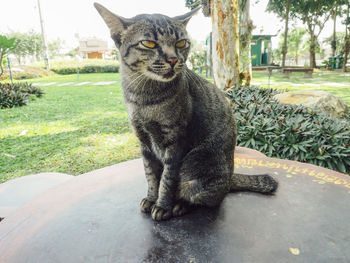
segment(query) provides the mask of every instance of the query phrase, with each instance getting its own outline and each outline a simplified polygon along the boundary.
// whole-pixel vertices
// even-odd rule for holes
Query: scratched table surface
[[[254,151],[238,147],[235,159],[235,168],[237,172],[249,174],[270,173],[278,179],[280,184],[276,195],[268,196],[245,192],[230,193],[221,205],[214,209],[201,208],[183,217],[163,222],[154,222],[149,216],[139,211],[139,203],[146,193],[146,183],[141,160],[133,160],[87,173],[61,183],[38,195],[17,209],[0,222],[0,262],[65,262],[216,262],[222,263],[243,262],[328,262],[350,262],[350,176],[307,164],[284,160],[272,159]]]

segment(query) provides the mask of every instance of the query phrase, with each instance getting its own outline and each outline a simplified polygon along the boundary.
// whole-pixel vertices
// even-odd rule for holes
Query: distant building
[[[87,38],[89,39],[84,39],[79,41],[79,51],[83,58],[94,59],[101,59],[105,58],[105,54],[110,52],[111,51],[108,47],[108,45],[107,41],[102,40],[95,38]]]
[[[270,65],[271,63],[271,56],[272,52],[271,43],[271,37],[275,36],[276,35],[253,35],[251,41],[251,48],[252,66],[263,66]]]
[[[271,64],[273,62],[271,61],[272,55],[272,43],[271,38],[277,35],[252,35],[251,44],[251,56],[252,66],[266,66]],[[211,32],[209,36],[206,40],[206,45],[208,50],[207,55],[207,65],[211,65],[211,58],[212,38],[212,34]]]

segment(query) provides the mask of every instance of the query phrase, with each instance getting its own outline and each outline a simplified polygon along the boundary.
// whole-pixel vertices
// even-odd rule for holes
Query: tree
[[[32,56],[37,62],[43,58],[43,44],[41,34],[33,30],[29,31],[24,33],[16,31],[13,31],[8,34],[7,33],[7,37],[12,38],[17,38],[17,46],[12,52],[16,59],[19,64],[21,64],[24,58],[28,56]],[[62,54],[62,50],[65,44],[64,40],[58,38],[58,39],[49,42],[48,45],[49,54],[50,58],[57,56]]]
[[[185,2],[186,7],[190,8],[191,10],[197,7],[201,4],[201,1],[199,0],[186,0],[186,4]]]
[[[317,54],[321,57],[322,60],[325,56],[325,50],[320,44],[318,40],[317,40],[314,45],[315,45],[314,52],[315,50],[315,58]],[[303,49],[308,51],[308,52],[310,51],[311,41],[311,37],[309,36],[306,40],[303,46]]]
[[[17,38],[7,38],[6,36],[2,35],[0,35],[0,77],[3,73],[2,60],[3,59],[5,55],[7,55],[17,46],[16,39]]]
[[[290,16],[294,14],[295,13],[291,12],[291,7],[292,7],[296,4],[295,2],[297,1],[293,0],[286,0],[288,1],[282,0],[270,0],[268,3],[267,10],[268,12],[272,12],[276,14],[281,18],[284,19],[285,23],[284,39],[282,49],[282,67],[285,67],[285,62],[288,50],[287,41],[288,34],[289,20]]]
[[[239,48],[240,68],[240,72],[247,72],[251,78],[252,74],[251,51],[251,45],[252,31],[254,27],[252,20],[250,18],[250,0],[240,0],[239,3],[240,14],[239,29],[239,41],[240,45]]]
[[[346,17],[344,21],[342,22],[345,24],[345,28],[344,47],[344,55],[343,68],[343,72],[345,72],[347,71],[347,67],[346,67],[350,50],[350,1],[348,0],[345,6],[345,11]]]
[[[23,58],[24,59],[27,55],[31,56],[37,60],[38,62],[42,57],[43,47],[41,35],[33,30],[31,30],[25,33],[19,32],[15,32],[13,31],[8,34],[7,33],[7,37],[14,38],[18,39],[18,46],[14,49],[12,53],[14,54],[19,64],[21,64]]]
[[[23,58],[27,55],[28,45],[27,40],[26,42],[27,37],[25,34],[18,32],[11,32],[6,36],[9,38],[16,38],[17,40],[17,46],[13,49],[11,53],[14,55],[19,65],[20,64],[22,63],[22,58]]]
[[[65,55],[69,56],[73,58],[77,56],[78,54],[79,56],[79,47],[72,49],[65,54]]]
[[[304,53],[308,46],[305,40],[305,37],[306,31],[304,28],[296,27],[291,30],[287,36],[288,48],[288,52],[285,58],[287,62],[287,60],[294,60],[294,61],[297,66],[299,63],[299,58],[301,53]],[[284,35],[279,36],[281,39],[278,45],[278,48],[273,50],[273,58],[278,64],[281,59],[284,43]]]
[[[239,43],[238,20],[238,15],[239,11],[238,4],[238,0],[201,0],[203,1],[186,0],[186,5],[192,9],[202,4],[203,10],[203,14],[206,16],[210,16],[212,20],[212,55],[214,79],[216,86],[221,89],[225,90],[237,87],[240,85],[239,74]]]
[[[65,41],[59,38],[56,38],[58,39],[49,42],[48,45],[48,54],[50,58],[54,58],[54,57],[62,55],[62,50],[65,44]]]
[[[335,46],[336,48],[336,52],[334,53],[335,55],[337,54],[344,55],[344,48],[345,32],[336,32],[335,37],[334,39],[334,34],[332,34],[332,36],[325,38],[322,42],[322,43],[331,47],[332,49],[334,45]],[[333,57],[333,49],[332,51],[332,55]],[[334,40],[335,40],[335,44],[334,44]]]
[[[194,70],[200,67],[204,67],[206,64],[206,51],[202,49],[205,43],[201,42],[197,42],[196,40],[191,40],[192,45],[190,54],[188,60],[192,66],[193,70]]]
[[[298,28],[294,28],[288,35],[287,39],[290,47],[290,51],[293,55],[296,65],[298,65],[298,60],[301,48],[302,48],[303,38],[306,33],[306,30],[303,28],[296,27]]]
[[[346,10],[346,4],[350,1],[348,0],[335,0],[333,8],[331,11],[331,15],[333,20],[333,30],[332,39],[330,43],[332,50],[332,56],[335,56],[336,54],[337,46],[339,51],[340,50],[342,50],[339,47],[339,43],[337,40],[336,24],[336,20],[337,16],[340,16],[346,13],[342,10]],[[344,6],[345,4],[345,8]]]
[[[333,31],[331,43],[332,52],[332,56],[334,57],[336,53],[337,46],[336,37],[336,20],[338,8],[338,4],[336,2],[335,4],[332,10],[331,9],[331,14],[333,21]]]
[[[273,49],[272,52],[272,57],[271,59],[273,60],[271,60],[273,64],[280,64],[281,62],[281,57],[282,55],[281,51],[282,49],[282,45],[280,45],[280,48]]]
[[[291,12],[303,22],[307,25],[307,31],[310,36],[310,47],[309,51],[310,57],[310,67],[315,68],[316,66],[316,50],[319,36],[323,29],[325,24],[328,20],[331,14],[330,10],[331,11],[335,4],[337,0],[329,0],[325,1],[321,0],[298,0],[297,4],[293,4],[293,8],[291,8]]]
[[[28,39],[29,37],[28,43],[29,45],[28,54],[32,56],[37,60],[35,61],[40,61],[43,57],[43,44],[41,34],[32,30],[28,32]]]

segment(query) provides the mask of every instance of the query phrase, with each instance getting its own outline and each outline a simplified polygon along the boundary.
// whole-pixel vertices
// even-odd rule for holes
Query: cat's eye
[[[152,48],[151,49],[156,47],[157,44],[155,43],[157,42],[145,40],[140,42],[142,43],[141,44],[146,47],[148,48]]]
[[[178,41],[175,45],[177,48],[181,48],[185,47],[186,43],[186,40],[182,40]]]

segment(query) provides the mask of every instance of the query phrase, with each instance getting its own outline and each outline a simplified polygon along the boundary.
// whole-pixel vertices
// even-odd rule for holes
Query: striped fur
[[[154,220],[164,220],[174,216],[181,216],[195,206],[218,206],[229,191],[244,190],[266,193],[275,192],[278,183],[268,175],[252,176],[233,174],[233,160],[236,137],[236,125],[230,104],[222,91],[187,68],[185,63],[190,49],[190,41],[185,28],[188,21],[196,10],[182,16],[172,18],[162,15],[139,15],[131,19],[126,19],[115,15],[100,5],[94,4],[111,30],[111,34],[120,52],[123,93],[130,121],[140,143],[148,186],[147,197],[141,201],[141,210],[152,215]],[[151,48],[144,46],[144,41],[151,41],[156,44]],[[176,47],[180,40],[185,40],[186,44],[181,47]]]

